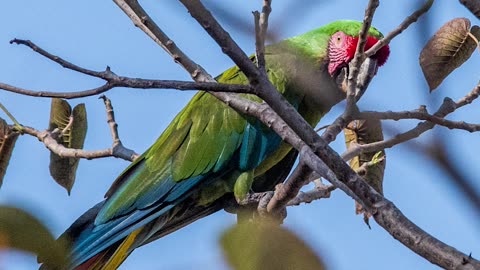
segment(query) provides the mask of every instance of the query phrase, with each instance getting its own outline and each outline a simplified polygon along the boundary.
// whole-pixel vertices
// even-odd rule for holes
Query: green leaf
[[[24,211],[16,208],[4,206],[0,206],[0,249],[14,249],[34,253],[46,261],[51,265],[55,267],[62,268],[67,264],[67,260],[66,245],[56,241],[53,236],[45,226],[39,221]]]
[[[227,260],[234,270],[240,270],[321,270],[325,268],[320,258],[301,240],[291,232],[284,228],[274,224],[266,222],[262,223],[256,222],[249,222],[229,228],[222,236],[220,242]]]
[[[350,160],[350,167],[359,173],[365,181],[379,193],[383,194],[383,185],[384,173],[386,165],[385,154],[384,150],[378,152],[364,153],[357,156]],[[351,122],[344,130],[346,144],[347,148],[353,143],[359,144],[361,145],[381,141],[383,140],[383,133],[380,120],[376,119],[371,119],[367,120],[356,120]],[[364,213],[364,212],[360,204],[356,203],[356,214]],[[358,171],[365,163],[369,164],[362,171]],[[370,218],[366,213],[365,218]]]
[[[71,106],[64,100],[56,98],[52,100],[50,116],[49,130],[54,132],[57,128],[56,134],[59,134],[57,141],[66,147],[77,149],[82,149],[84,144],[87,130],[87,118],[85,106],[83,103],[76,106],[72,113]],[[55,181],[67,190],[69,194],[75,181],[76,172],[80,159],[71,157],[67,158],[61,157],[55,153],[51,153],[50,158],[50,172]]]
[[[19,133],[12,131],[11,127],[6,123],[7,122],[0,117],[0,188],[2,184],[4,176],[5,176],[8,165],[17,139],[19,135]]]
[[[480,39],[480,27],[476,26],[470,28],[471,22],[465,18],[457,18],[448,22],[441,27],[429,41],[423,49],[420,55],[419,61],[424,75],[431,91],[438,87],[445,78],[454,70],[463,64],[471,56],[478,44],[475,40]]]

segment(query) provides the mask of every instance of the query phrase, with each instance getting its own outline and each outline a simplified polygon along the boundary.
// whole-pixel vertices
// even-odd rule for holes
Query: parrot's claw
[[[271,222],[282,224],[284,219],[287,217],[287,212],[286,207],[284,207],[277,211],[273,212],[268,211],[267,207],[274,195],[274,191],[270,191],[268,192],[264,192],[262,197],[260,199],[257,208],[258,216],[262,219],[266,219]]]
[[[237,201],[236,207],[232,206],[225,209],[227,211],[231,213],[236,213],[238,217],[239,222],[241,223],[246,221],[263,220],[267,219],[268,221],[280,224],[282,224],[287,215],[287,211],[285,207],[280,210],[273,213],[268,211],[267,207],[270,201],[273,197],[274,193],[273,191],[266,191],[268,192],[254,193],[249,193],[243,200]]]
[[[269,214],[267,208],[268,204],[273,197],[274,196],[274,192],[272,191],[268,191],[270,192],[264,192],[258,203],[257,210],[260,217],[267,217]]]

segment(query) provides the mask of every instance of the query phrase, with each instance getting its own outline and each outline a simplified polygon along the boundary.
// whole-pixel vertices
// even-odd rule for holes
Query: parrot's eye
[[[330,43],[331,41],[331,45],[337,47],[343,47],[345,40],[345,35],[342,31],[335,33],[332,37]]]
[[[336,38],[335,39],[336,44],[339,45],[342,43],[342,38],[340,34],[338,33]]]

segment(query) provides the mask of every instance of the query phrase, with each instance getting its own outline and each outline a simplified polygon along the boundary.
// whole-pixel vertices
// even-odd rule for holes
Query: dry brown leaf
[[[420,55],[419,61],[424,75],[431,91],[437,88],[446,77],[454,70],[463,64],[472,54],[477,46],[477,44],[471,35],[480,40],[480,29],[477,25],[470,28],[471,24],[469,20],[465,18],[456,18],[443,25],[434,35],[424,47]]]
[[[350,160],[350,166],[360,174],[364,180],[378,192],[383,194],[383,181],[386,164],[385,155],[384,151],[376,152],[364,153]],[[383,133],[380,120],[356,120],[351,122],[344,130],[346,144],[347,148],[353,143],[359,144],[361,145],[375,142],[383,140]],[[367,212],[366,214],[360,204],[356,203],[356,213],[359,214],[364,213],[368,220],[369,216]]]

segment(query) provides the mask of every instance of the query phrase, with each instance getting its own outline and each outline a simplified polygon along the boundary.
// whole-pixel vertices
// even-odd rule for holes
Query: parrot
[[[113,183],[105,195],[105,199],[79,217],[59,238],[71,242],[70,263],[64,269],[117,269],[121,264],[136,248],[145,245],[245,198],[251,192],[270,191],[287,177],[299,153],[256,118],[236,111],[206,91],[198,91],[167,127],[154,144],[128,166]],[[349,67],[356,51],[362,22],[350,20],[340,20],[265,47],[266,72],[270,81],[290,104],[294,107],[311,126],[315,127],[322,117],[335,105],[345,99]],[[359,79],[365,78],[367,84],[389,57],[390,50],[387,43],[362,64]],[[236,65],[215,78],[217,82],[227,84],[248,84],[248,79]],[[384,36],[375,27],[368,29],[365,51],[376,43]],[[238,94],[243,98],[256,102],[263,102],[257,96],[250,94]],[[39,269],[52,269],[46,261]],[[256,63],[255,54],[250,59]]]

